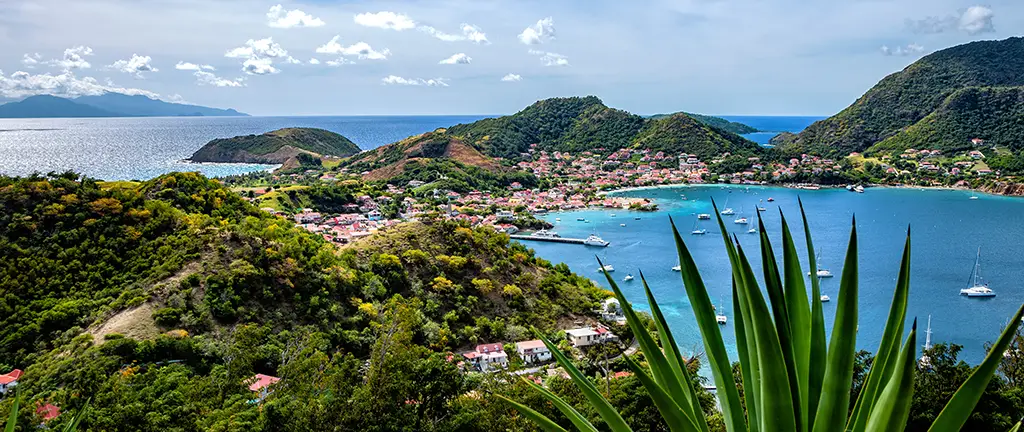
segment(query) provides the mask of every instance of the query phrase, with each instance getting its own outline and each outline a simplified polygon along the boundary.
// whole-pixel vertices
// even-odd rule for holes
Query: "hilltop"
[[[0,118],[51,118],[74,117],[141,117],[164,116],[248,116],[232,109],[222,109],[193,105],[167,102],[140,95],[127,95],[116,93],[106,93],[95,96],[82,96],[74,99],[70,99],[47,95],[32,96],[21,100],[0,105]]]
[[[359,153],[360,149],[357,145],[344,136],[327,130],[312,128],[284,128],[258,135],[247,135],[212,140],[194,153],[189,160],[195,162],[246,163],[282,164],[286,167],[299,166],[299,157],[304,154],[317,158],[324,156],[346,157]]]
[[[695,154],[702,158],[711,158],[726,152],[757,154],[763,149],[751,141],[683,113],[652,119],[605,106],[596,96],[582,97],[556,98],[541,100],[512,115],[485,119],[467,124],[461,124],[414,137],[361,154],[343,163],[350,171],[361,172],[370,180],[385,180],[409,172],[411,166],[424,173],[423,165],[444,161],[454,163],[462,172],[468,166],[492,173],[502,173],[502,161],[514,161],[531,158],[531,150],[555,151],[580,153],[588,151],[607,154],[624,148],[641,149],[675,155],[682,153]],[[434,178],[416,178],[425,182]]]
[[[844,155],[854,151],[864,151],[881,142],[881,149],[899,149],[929,140],[945,148],[960,148],[972,137],[995,141],[996,145],[1021,146],[1018,102],[1014,98],[1018,87],[1024,86],[1024,38],[1017,37],[998,41],[979,41],[953,47],[927,55],[902,70],[886,77],[843,111],[827,119],[816,122],[799,134],[789,134],[778,137],[774,142],[785,153],[813,152],[831,155]],[[974,126],[958,129],[974,121],[980,121]],[[977,134],[965,135],[969,131]]]
[[[759,130],[751,126],[738,122],[731,121],[720,117],[684,112],[680,112],[669,114],[656,114],[649,117],[650,119],[655,120],[672,116],[676,114],[684,114],[698,121],[725,131],[740,135],[759,132]]]

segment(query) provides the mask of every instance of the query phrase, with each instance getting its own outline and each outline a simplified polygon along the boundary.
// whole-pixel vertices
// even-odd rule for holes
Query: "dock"
[[[585,239],[575,238],[553,237],[544,237],[528,235],[510,235],[510,239],[520,240],[537,241],[552,242],[574,244],[585,244]]]

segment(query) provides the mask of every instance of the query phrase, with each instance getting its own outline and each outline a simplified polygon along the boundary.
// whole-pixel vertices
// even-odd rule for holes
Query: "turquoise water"
[[[1024,299],[1024,199],[991,196],[969,201],[970,192],[908,189],[871,188],[861,195],[837,189],[812,191],[779,188],[696,186],[628,191],[618,195],[655,198],[661,210],[651,213],[597,210],[549,214],[545,217],[563,237],[580,237],[595,232],[612,244],[607,249],[555,243],[525,242],[545,259],[568,264],[575,272],[608,286],[597,270],[595,255],[616,268],[613,275],[618,282],[628,273],[638,277],[633,282],[619,282],[628,298],[640,309],[647,309],[638,271],[643,270],[670,323],[677,341],[684,350],[704,350],[679,274],[670,270],[678,263],[668,219],[672,215],[696,261],[714,303],[725,303],[728,316],[733,316],[729,267],[717,222],[701,221],[708,235],[690,236],[698,213],[712,213],[711,198],[736,210],[737,216],[726,217],[727,230],[736,235],[752,260],[757,274],[761,274],[758,237],[732,222],[740,213],[750,217],[759,202],[773,196],[776,202],[762,202],[769,210],[762,213],[777,253],[781,250],[780,208],[792,224],[799,224],[798,196],[803,199],[816,247],[821,251],[821,264],[836,276],[822,281],[822,291],[833,299],[823,306],[830,332],[852,217],[856,214],[859,245],[860,286],[858,347],[875,352],[887,316],[908,223],[913,228],[912,276],[907,325],[917,316],[923,328],[932,314],[933,341],[963,344],[962,358],[975,364],[984,358],[984,343],[993,341]],[[982,274],[998,295],[990,299],[969,299],[958,294],[966,284],[980,246]],[[735,357],[734,328],[727,324],[724,334],[727,346]],[[797,246],[806,267],[803,238],[799,233]],[[577,217],[585,217],[590,223],[576,221]]]
[[[763,145],[768,144],[771,138],[782,132],[791,132],[795,133],[801,131],[814,122],[826,118],[818,116],[741,116],[723,115],[722,118],[748,125],[762,131],[743,135],[746,138]]]
[[[274,166],[250,164],[195,164],[181,162],[212,139],[262,133],[285,127],[315,127],[337,132],[349,138],[364,150],[371,149],[414,135],[451,125],[479,120],[484,116],[326,116],[322,117],[174,117],[152,118],[28,119],[0,119],[0,174],[23,175],[38,172],[73,170],[102,180],[148,179],[171,171],[199,171],[209,176],[223,176],[267,169]]]

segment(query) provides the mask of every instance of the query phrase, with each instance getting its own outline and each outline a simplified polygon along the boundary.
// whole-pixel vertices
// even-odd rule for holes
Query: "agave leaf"
[[[752,353],[757,351],[748,348],[748,340],[752,340],[745,328],[747,322],[740,301],[734,301],[734,309],[733,326],[735,330],[737,345],[737,351],[739,355],[741,376],[745,390],[744,394],[747,410],[747,418],[757,419],[757,405],[755,400],[756,390],[755,379],[756,367],[756,356]],[[732,292],[734,300],[739,298],[736,281],[732,282]],[[748,426],[751,432],[759,431],[757,421],[751,421]]]
[[[543,430],[547,432],[567,432],[566,430],[550,419],[542,414],[522,404],[518,403],[500,395],[494,395],[505,403],[511,406],[533,422]],[[598,431],[595,429],[584,429],[580,428],[581,431],[586,430],[596,432]]]
[[[744,414],[732,372],[732,367],[725,347],[709,296],[692,256],[682,239],[674,223],[670,217],[670,223],[678,252],[681,275],[687,295],[701,332],[706,355],[715,381],[725,423],[729,432],[747,431]],[[756,410],[754,406],[748,402],[748,408]]]
[[[809,394],[811,350],[811,315],[802,268],[800,264],[793,237],[785,217],[780,210],[782,229],[784,281],[785,296],[793,341],[794,368],[797,378],[796,388],[800,391],[799,410],[801,430],[809,430],[812,419],[810,415]]]
[[[850,419],[849,430],[853,432],[862,432],[866,426],[868,418],[877,402],[877,397],[881,391],[882,383],[888,382],[898,363],[896,358],[899,354],[899,341],[903,331],[909,293],[911,245],[910,232],[908,227],[907,235],[896,286],[888,318],[876,356],[855,406],[853,414]]]
[[[21,400],[21,395],[15,386],[15,398],[11,408],[5,428],[5,432],[14,432],[16,426],[18,415],[19,408]]]
[[[601,394],[591,381],[576,368],[564,353],[563,353],[545,337],[535,330],[535,334],[545,345],[559,364],[564,368],[576,385],[606,423],[612,432],[624,432],[631,431],[631,429],[621,416]]]
[[[705,432],[709,431],[703,411],[694,391],[695,382],[684,362],[666,320],[651,291],[642,270],[640,276],[657,328],[659,337],[664,354],[674,375],[679,377],[691,408],[687,412],[690,419],[695,421],[699,430]]]
[[[1024,314],[1024,305],[1022,305],[991,349],[984,360],[960,387],[936,418],[928,432],[954,432],[959,431],[968,418],[983,394],[985,389],[1003,358],[1003,355],[1013,338]]]
[[[775,328],[782,352],[791,391],[791,395],[794,412],[799,424],[802,424],[801,405],[801,398],[795,360],[796,355],[794,347],[788,308],[778,266],[773,249],[762,219],[759,213],[758,218],[761,258],[765,283],[771,305],[771,311],[775,321]],[[800,430],[804,430],[801,426]]]
[[[691,419],[696,415],[700,415],[701,411],[694,412],[693,407],[696,401],[696,397],[692,391],[692,386],[688,383],[682,383],[684,377],[674,373],[661,349],[639,319],[617,284],[608,272],[604,272],[606,278],[616,295],[627,321],[649,363],[656,382],[668,391],[678,405],[684,408]],[[604,264],[598,257],[597,262],[602,269]]]
[[[588,432],[597,432],[597,430],[583,414],[579,413],[576,409],[559,397],[543,387],[523,378],[524,381],[538,392],[549,401],[573,423],[579,431]]]
[[[698,428],[671,396],[657,383],[638,365],[631,359],[627,356],[623,356],[627,364],[648,392],[655,405],[658,409],[666,423],[672,432],[697,432]]]
[[[808,409],[806,414],[808,418],[807,425],[815,424],[826,368],[826,358],[827,354],[823,310],[821,301],[820,282],[815,276],[811,281],[811,308],[810,345],[808,377],[808,393],[807,397]],[[817,266],[813,243],[802,201],[798,198],[811,274],[815,274]]]
[[[63,432],[76,432],[79,425],[88,410],[92,398],[88,398],[78,413],[74,417],[72,421],[63,429]]]
[[[739,295],[747,300],[751,319],[749,328],[754,335],[757,342],[757,354],[760,371],[759,387],[760,395],[759,418],[761,430],[797,431],[797,422],[788,373],[781,345],[767,305],[758,286],[752,269],[741,246],[737,242],[736,247],[743,277],[737,284]]]
[[[902,350],[894,361],[896,365],[884,388],[880,393],[875,409],[871,411],[866,427],[866,431],[873,432],[901,432],[905,430],[910,411],[914,390],[914,386],[916,335],[916,319],[909,336]]]
[[[828,362],[813,428],[813,432],[830,432],[844,430],[848,415],[856,344],[857,322],[858,271],[856,226],[854,217],[851,230],[850,239],[841,278],[835,321],[828,350]]]
[[[1018,432],[1021,428],[1022,423],[1023,422],[1019,421],[1007,432]]]

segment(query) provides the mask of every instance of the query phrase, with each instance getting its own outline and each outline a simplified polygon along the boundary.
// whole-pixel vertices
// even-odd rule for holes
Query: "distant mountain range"
[[[0,118],[45,118],[68,117],[146,117],[169,116],[249,116],[233,109],[222,109],[193,105],[166,102],[141,95],[128,95],[117,93],[107,93],[96,96],[83,96],[73,99],[44,95],[31,96],[20,101],[0,105]]]
[[[887,76],[846,109],[831,117],[813,124],[799,134],[784,133],[772,139],[777,149],[788,154],[811,153],[840,156],[856,151],[878,152],[901,151],[910,148],[925,148],[955,151],[972,147],[971,140],[977,138],[984,139],[987,145],[1005,146],[1013,150],[1024,149],[1024,38],[1015,37],[999,41],[980,41],[952,47],[927,55],[900,71]]]

